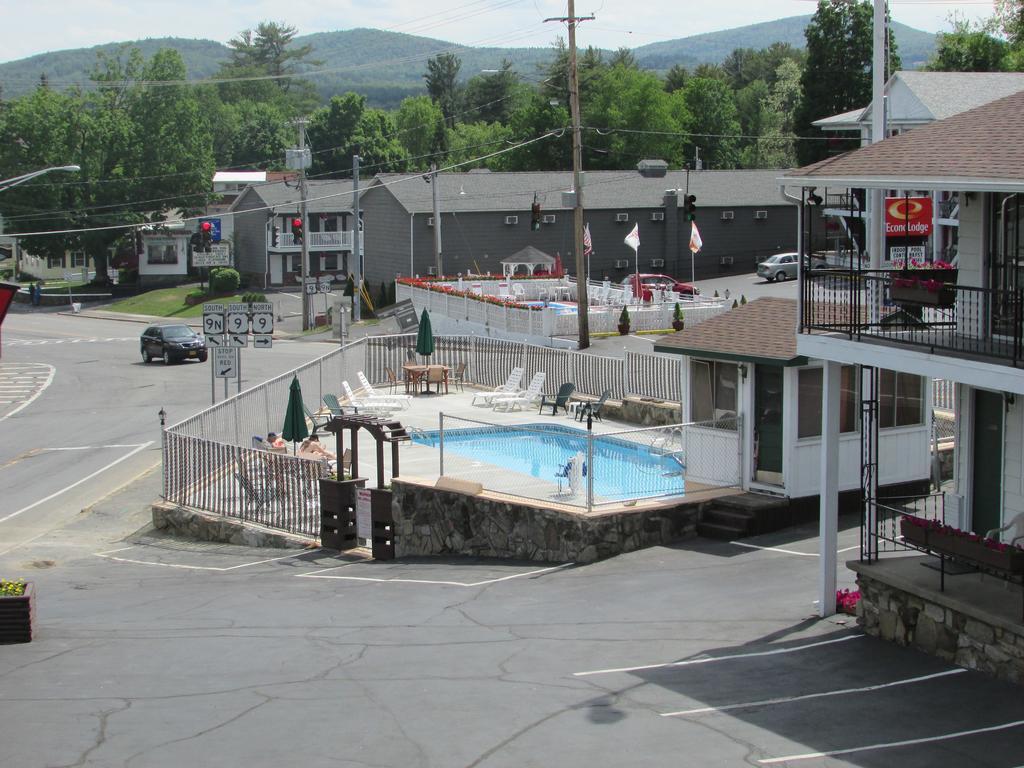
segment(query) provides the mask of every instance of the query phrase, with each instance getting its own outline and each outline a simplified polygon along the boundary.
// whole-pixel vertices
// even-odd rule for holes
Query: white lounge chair
[[[358,371],[357,376],[363,391],[361,394],[372,402],[377,402],[383,404],[393,404],[398,408],[407,409],[411,407],[412,396],[401,394],[387,394],[376,390],[366,377],[362,371]]]
[[[396,409],[394,405],[385,403],[381,401],[372,401],[368,398],[360,398],[356,396],[351,387],[347,381],[342,381],[342,385],[345,396],[347,400],[347,405],[357,410],[368,414],[389,415]]]
[[[478,392],[473,395],[472,404],[476,405],[479,398],[485,405],[490,405],[493,398],[500,395],[502,396],[516,394],[520,391],[519,388],[524,371],[523,367],[514,367],[510,373],[505,383],[491,391],[485,392]]]
[[[514,394],[494,397],[491,401],[494,409],[509,411],[516,407],[521,408],[532,404],[542,397],[542,390],[546,376],[545,372],[538,372],[534,376],[525,392]]]

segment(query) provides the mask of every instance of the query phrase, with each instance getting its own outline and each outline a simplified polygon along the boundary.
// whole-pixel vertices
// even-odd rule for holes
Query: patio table
[[[424,365],[405,363],[403,369],[407,384],[413,391],[417,395],[421,393],[420,384],[429,380],[429,373],[431,369],[442,369],[442,378],[445,393],[448,393],[448,381],[449,367],[442,365]],[[426,393],[431,394],[429,388]]]

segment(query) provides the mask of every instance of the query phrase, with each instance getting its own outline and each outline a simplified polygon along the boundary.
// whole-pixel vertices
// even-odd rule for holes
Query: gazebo
[[[556,259],[532,246],[527,246],[516,253],[501,261],[504,277],[508,279],[513,278],[519,266],[525,266],[529,271],[532,276],[538,267],[544,267],[548,273],[553,273],[556,265]]]

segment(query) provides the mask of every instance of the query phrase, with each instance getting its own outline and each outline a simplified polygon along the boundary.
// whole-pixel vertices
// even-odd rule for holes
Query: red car
[[[638,278],[642,291],[638,289],[636,274],[631,274],[622,280],[622,286],[631,285],[634,296],[642,296],[642,301],[649,302],[653,299],[652,289],[665,290],[670,290],[685,296],[695,296],[699,295],[699,289],[691,283],[683,282],[664,274],[647,274],[641,273]]]

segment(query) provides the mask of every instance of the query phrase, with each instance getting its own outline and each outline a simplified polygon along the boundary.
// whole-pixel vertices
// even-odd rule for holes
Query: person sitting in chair
[[[269,432],[267,436],[266,441],[270,448],[277,449],[286,448],[286,443],[277,433]]]
[[[322,446],[319,440],[319,436],[314,433],[305,439],[301,444],[297,455],[313,458],[325,458],[332,461],[336,459],[335,454],[329,451]]]

